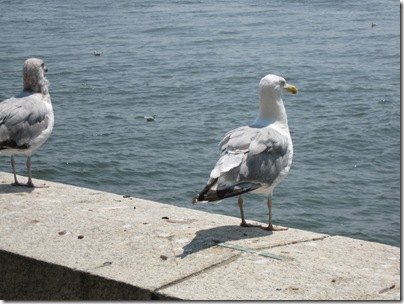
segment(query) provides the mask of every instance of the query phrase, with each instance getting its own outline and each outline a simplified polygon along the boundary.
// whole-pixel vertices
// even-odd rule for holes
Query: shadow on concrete
[[[215,227],[214,228],[203,230],[198,231],[194,239],[188,244],[183,247],[183,253],[176,256],[180,258],[184,258],[189,255],[208,248],[215,246],[220,243],[244,239],[254,238],[267,236],[272,234],[272,232],[264,229],[259,226],[251,227],[244,227],[233,225],[229,225],[225,226]]]
[[[21,193],[25,192],[27,193],[31,192],[35,190],[35,188],[24,186],[14,186],[11,184],[0,184],[0,194],[13,193]]]

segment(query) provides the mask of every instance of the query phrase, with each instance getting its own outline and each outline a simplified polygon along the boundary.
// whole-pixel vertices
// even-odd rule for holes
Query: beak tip
[[[292,94],[297,94],[298,92],[298,90],[295,86],[291,85],[286,89]]]

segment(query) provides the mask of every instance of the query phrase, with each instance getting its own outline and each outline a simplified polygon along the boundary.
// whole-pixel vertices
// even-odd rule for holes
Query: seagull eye
[[[281,80],[280,83],[283,87],[286,83],[286,81],[285,80]]]

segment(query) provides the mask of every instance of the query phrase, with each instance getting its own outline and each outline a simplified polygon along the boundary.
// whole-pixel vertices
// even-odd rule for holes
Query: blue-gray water
[[[54,131],[45,145],[35,152],[33,159],[33,177],[153,200],[169,204],[239,217],[236,197],[215,205],[192,206],[191,199],[204,185],[219,155],[218,144],[227,130],[253,122],[258,109],[258,81],[268,73],[281,75],[301,90],[298,95],[284,94],[294,148],[294,161],[289,175],[275,191],[273,198],[274,223],[296,228],[374,241],[400,246],[400,10],[398,1],[363,0],[353,1],[298,0],[260,1],[108,1],[34,1],[0,1],[0,96],[2,100],[15,94],[22,88],[21,71],[23,60],[33,56],[43,58],[49,70],[47,77],[51,83],[50,91],[56,117]],[[266,197],[245,195],[245,211],[247,220],[267,221]],[[9,158],[0,158],[0,170],[10,172]],[[26,176],[25,159],[18,157],[18,172]],[[157,114],[157,122],[147,124],[142,116]],[[102,56],[93,56],[93,50],[103,51]]]

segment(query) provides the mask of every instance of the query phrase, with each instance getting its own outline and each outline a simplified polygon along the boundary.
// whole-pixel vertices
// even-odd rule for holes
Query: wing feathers
[[[277,177],[284,163],[288,161],[288,139],[277,130],[270,128],[253,128],[245,126],[235,129],[227,133],[220,143],[221,155],[219,159],[211,173],[209,182],[199,194],[193,200],[193,204],[197,201],[214,201],[252,191],[264,186],[269,187]]]
[[[32,140],[40,135],[44,130],[48,128],[49,122],[48,112],[45,104],[34,95],[31,95],[23,98],[10,98],[0,103],[0,148],[16,148],[25,149],[29,147]]]

